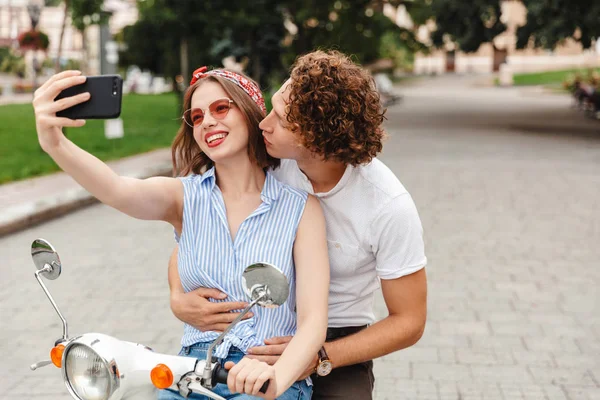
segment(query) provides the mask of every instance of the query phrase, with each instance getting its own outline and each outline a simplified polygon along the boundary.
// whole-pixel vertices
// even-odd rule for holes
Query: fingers
[[[277,362],[280,357],[279,355],[273,356],[266,356],[260,355],[262,356],[256,355],[247,355],[246,357],[250,358],[251,359],[255,359],[259,361],[265,362],[266,364],[273,365]]]
[[[211,317],[210,323],[230,323],[241,314],[239,312],[233,313],[234,312],[219,311],[215,311],[215,313],[212,318]],[[254,314],[250,312],[248,312],[243,318],[243,319],[247,319],[252,317]]]
[[[285,344],[289,343],[292,340],[293,336],[286,336],[282,337],[275,337],[269,338],[264,341],[266,345],[270,345]]]
[[[90,100],[90,93],[86,92],[78,95],[61,99],[54,102],[49,108],[49,112],[54,114],[55,113],[84,102]]]
[[[235,367],[235,363],[230,361],[227,361],[224,365],[224,366],[226,370],[230,370],[234,365]]]
[[[236,387],[236,382],[238,378],[238,374],[240,373],[243,368],[244,359],[243,359],[238,363],[236,364],[232,367],[230,367],[228,376],[227,381],[227,385],[230,391],[230,392],[235,393],[237,392]],[[227,362],[226,365],[228,364]]]
[[[53,82],[43,94],[44,98],[54,100],[58,96],[61,91],[73,86],[80,85],[86,81],[87,77],[83,76],[72,76]]]
[[[44,86],[49,83],[47,82],[35,92],[33,103],[34,107],[38,106],[43,102],[53,101],[58,95],[61,91],[70,87],[81,84],[85,82],[87,78],[81,75],[69,76],[69,75],[61,79],[53,79],[57,77],[55,76],[49,80],[53,80],[48,86]]]
[[[250,371],[250,372],[247,377],[244,384],[244,393],[251,394],[253,394],[258,393],[258,389],[262,386],[262,383],[260,387],[259,385],[258,388],[255,393],[254,387],[255,388],[257,383],[258,383],[257,379],[259,378],[263,371],[261,369],[255,368]]]
[[[249,354],[256,355],[281,355],[287,346],[287,342],[286,344],[276,345],[257,346],[249,349]]]
[[[212,289],[201,288],[188,293],[178,294],[171,295],[171,308],[176,317],[202,331],[214,331],[221,332],[233,321],[241,314],[238,312],[230,312],[233,310],[240,310],[247,306],[247,302],[222,302],[218,303],[208,300],[211,296],[216,296],[222,293],[218,290]],[[243,319],[251,318],[255,315],[252,312],[245,314]]]
[[[252,392],[246,392],[253,395],[258,395],[261,388],[266,381],[271,381],[267,389],[266,394],[269,395],[274,396],[275,394],[276,385],[274,383],[275,374],[273,368],[268,368],[261,373],[255,381]]]
[[[209,324],[202,324],[203,328],[199,328],[200,330],[205,331],[212,331],[221,332],[225,330],[229,325],[240,313],[234,313],[232,314],[220,314]],[[254,316],[250,313],[244,316],[243,321]],[[215,323],[216,319],[221,319],[225,322],[216,322]],[[199,327],[201,323],[195,324],[192,323],[193,326]]]
[[[50,85],[59,80],[64,78],[81,75],[81,71],[72,70],[68,70],[60,73],[56,74],[51,77],[42,85],[37,89],[41,91],[44,92]]]
[[[190,292],[205,298],[210,298],[222,300],[228,297],[227,296],[227,295],[217,289],[211,288],[206,288],[200,287]]]
[[[229,312],[237,310],[242,310],[249,304],[245,302],[222,302],[220,303],[211,303],[213,308],[214,308],[215,312],[220,312],[222,313]]]
[[[41,116],[37,118],[40,126],[55,127],[81,127],[85,125],[86,121],[81,119],[73,120],[68,118],[45,116]]]
[[[268,364],[252,359],[244,358],[230,370],[229,376],[234,375],[233,381],[234,387],[229,389],[236,393],[257,394],[264,383],[268,380],[274,377],[274,370]]]

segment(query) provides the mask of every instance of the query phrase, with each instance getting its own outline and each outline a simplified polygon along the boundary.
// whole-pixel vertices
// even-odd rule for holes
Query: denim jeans
[[[307,384],[306,380],[295,382],[287,391],[277,398],[279,400],[310,400],[312,396],[312,387]],[[205,359],[210,343],[198,343],[188,347],[184,347],[178,355],[192,357],[199,359]],[[252,396],[245,394],[231,393],[226,384],[217,384],[213,390],[217,394],[227,399],[243,400],[258,399],[258,397]],[[227,357],[218,361],[223,365],[228,361],[239,362],[245,355],[242,351],[232,346]],[[158,400],[184,400],[184,398],[177,392],[170,389],[159,391]],[[187,399],[200,400],[208,400],[208,397],[193,393]]]

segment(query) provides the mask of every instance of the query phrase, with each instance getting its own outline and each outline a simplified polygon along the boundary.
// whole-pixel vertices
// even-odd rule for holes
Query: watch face
[[[324,376],[328,375],[331,371],[332,369],[332,365],[330,361],[329,360],[325,360],[320,362],[319,366],[317,368],[317,374],[320,376]]]

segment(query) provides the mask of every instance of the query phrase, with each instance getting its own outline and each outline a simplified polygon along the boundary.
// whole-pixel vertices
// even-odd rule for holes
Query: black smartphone
[[[56,97],[55,101],[66,97],[70,97],[85,92],[89,92],[91,96],[89,100],[56,113],[57,117],[64,117],[72,119],[110,119],[119,117],[121,112],[123,79],[118,75],[101,75],[99,76],[88,76],[85,83],[65,89]]]

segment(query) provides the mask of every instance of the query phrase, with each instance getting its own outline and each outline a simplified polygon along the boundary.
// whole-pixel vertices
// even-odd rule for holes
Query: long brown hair
[[[210,75],[199,80],[187,89],[184,97],[182,113],[191,108],[191,100],[194,93],[204,82],[211,81],[220,84],[229,97],[234,101],[235,106],[239,108],[243,115],[248,129],[248,154],[251,162],[263,168],[279,166],[280,160],[268,155],[261,131],[258,125],[265,115],[258,105],[236,84],[219,76]],[[171,146],[172,152],[173,176],[185,176],[191,173],[200,174],[211,168],[215,163],[205,154],[201,150],[194,138],[193,129],[182,120],[179,130]],[[252,81],[249,77],[245,78]]]

